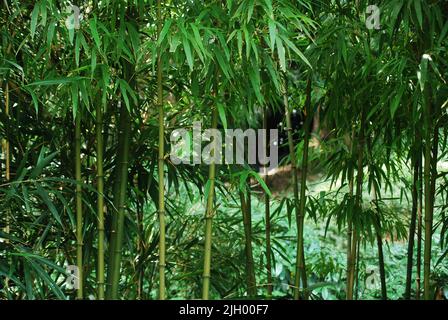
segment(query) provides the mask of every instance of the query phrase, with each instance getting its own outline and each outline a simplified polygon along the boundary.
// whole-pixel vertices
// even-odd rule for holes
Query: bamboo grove
[[[448,3],[442,0],[324,1],[317,0],[163,1],[159,0],[109,1],[9,1],[2,1],[0,12],[0,134],[2,141],[0,196],[0,299],[168,299],[187,298],[220,299],[247,297],[261,299],[289,298],[298,300],[331,298],[353,300],[366,298],[367,256],[378,269],[379,285],[370,298],[441,299],[448,286],[448,184],[447,155],[448,59]],[[175,164],[171,159],[170,133],[179,128],[193,129],[195,122],[201,122],[203,129],[269,129],[273,114],[281,114],[286,154],[279,168],[288,168],[286,192],[274,192],[277,175],[270,175],[266,165],[255,168],[245,164]],[[403,282],[393,282],[390,247],[397,242],[403,245]],[[337,248],[320,252],[310,240],[313,226],[322,226],[322,240],[335,235]],[[373,3],[380,8],[380,27],[368,29],[366,8]],[[312,193],[312,180],[318,171],[330,187]],[[75,270],[76,285],[72,288],[66,283],[68,266]],[[294,128],[293,116],[303,114],[300,126]],[[265,154],[270,150],[266,133],[262,142]],[[218,144],[214,138],[211,143],[213,157]]]

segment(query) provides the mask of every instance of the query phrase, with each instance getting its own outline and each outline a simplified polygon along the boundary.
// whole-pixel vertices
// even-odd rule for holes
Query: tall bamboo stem
[[[406,282],[405,293],[404,298],[408,300],[410,299],[411,293],[412,276],[413,262],[414,244],[417,215],[418,205],[418,181],[420,168],[418,158],[416,152],[418,149],[416,144],[414,144],[412,159],[413,173],[412,196],[412,208],[408,239],[407,267]]]
[[[246,275],[247,293],[249,297],[254,298],[256,295],[256,282],[255,273],[253,252],[252,247],[252,242],[251,209],[251,205],[250,186],[246,183],[247,190],[247,195],[244,194],[244,191],[240,191],[241,210],[243,217],[243,223],[245,238],[245,244],[246,266]]]
[[[271,228],[270,205],[270,200],[269,196],[265,191],[264,195],[265,211],[265,226],[266,248],[266,259],[267,285],[267,299],[271,299],[272,297],[273,286],[272,282],[271,249]],[[264,154],[267,155],[269,142],[268,139],[268,132],[267,134],[268,127],[267,122],[268,110],[269,109],[265,108],[263,116],[263,128],[265,131],[264,142],[263,146],[264,150]],[[264,180],[266,185],[268,185],[268,168],[265,164],[263,168],[264,174]]]
[[[311,107],[311,74],[307,83],[306,93],[305,110],[304,142],[302,158],[301,178],[300,193],[300,201],[298,218],[300,219],[300,228],[298,236],[298,244],[297,257],[301,257],[297,261],[297,270],[295,283],[298,284],[299,280],[297,279],[299,275],[302,277],[302,281],[304,285],[304,298],[308,299],[308,293],[306,290],[306,274],[304,256],[304,223],[306,200],[307,178],[308,164],[309,144],[311,129],[311,122],[313,118]],[[297,295],[295,299],[299,298]]]
[[[115,166],[113,174],[114,179],[113,186],[113,203],[112,218],[110,230],[109,249],[108,266],[107,271],[107,275],[106,298],[111,300],[111,293],[113,268],[114,264],[117,238],[118,210],[120,199],[121,174],[123,163],[123,152],[122,152],[124,144],[123,128],[124,122],[120,120],[120,116],[116,116],[116,120],[118,124],[117,136],[118,138],[118,143],[116,151]],[[120,109],[121,107],[121,103],[119,103]]]
[[[159,226],[160,230],[159,247],[159,299],[163,301],[166,297],[165,272],[166,262],[166,252],[165,235],[166,231],[165,214],[165,204],[164,164],[164,115],[163,98],[162,75],[162,60],[160,47],[158,48],[157,65],[157,92],[158,102],[159,124],[158,156],[158,192],[159,190],[158,204]],[[161,8],[161,1],[157,0],[158,37],[160,37],[162,27]]]
[[[209,186],[205,218],[205,232],[204,255],[203,281],[202,300],[209,300],[210,282],[211,256],[212,236],[212,223],[214,212],[214,195],[215,175],[216,165],[213,160],[209,166],[209,178],[208,176]],[[212,130],[217,128],[218,117],[217,108],[218,107],[214,106],[212,112]],[[213,144],[213,154],[216,150],[216,142],[214,139]]]
[[[376,238],[377,242],[378,254],[378,259],[380,275],[381,289],[381,295],[383,300],[387,300],[387,294],[386,279],[385,266],[383,248],[383,243],[381,234],[380,229],[381,231],[381,223],[379,215],[376,216],[377,223]]]
[[[5,180],[7,184],[10,180],[10,144],[8,139],[3,139],[3,150],[5,161]],[[10,83],[6,82],[5,89],[5,114],[9,119],[9,84]],[[9,207],[6,211],[6,225],[4,231],[6,234],[10,234],[10,217],[11,213]],[[5,276],[5,281],[4,286],[5,292],[9,292],[9,278]],[[5,243],[9,244],[9,239],[5,239]]]
[[[353,205],[354,183],[354,170],[353,166],[350,166],[349,171],[348,184],[349,182],[349,199],[350,199],[348,211],[350,211],[352,216],[351,217],[347,215],[347,241],[346,262],[347,267],[346,278],[346,300],[351,300],[350,284],[351,264],[352,249],[353,227]],[[355,137],[355,130],[353,127],[350,142],[350,153],[353,158],[355,145],[354,141]]]
[[[117,151],[122,154],[122,158],[119,175],[120,175],[120,180],[118,204],[116,236],[116,242],[114,250],[111,278],[111,292],[110,299],[118,299],[119,284],[120,278],[120,271],[122,251],[122,246],[124,234],[124,218],[126,209],[127,195],[128,167],[130,136],[130,116],[126,106],[122,104],[121,109],[120,123],[121,121],[123,130],[121,133],[123,137],[123,141],[122,150]]]
[[[421,134],[419,129],[418,133],[419,143],[419,149],[418,158],[420,170],[419,169],[418,190],[418,215],[417,238],[417,244],[416,279],[416,299],[420,301],[421,289],[421,268],[422,246],[422,234],[423,224],[422,217],[423,195],[423,185],[422,154],[421,149],[422,151],[422,139]]]
[[[293,188],[294,206],[296,215],[297,233],[297,246],[296,267],[296,271],[294,289],[294,299],[298,300],[300,297],[300,283],[301,275],[304,270],[302,255],[303,246],[302,241],[303,240],[302,233],[303,229],[302,224],[302,218],[300,214],[299,199],[298,179],[298,175],[297,162],[295,152],[295,147],[292,132],[291,114],[290,114],[288,97],[287,90],[287,80],[285,74],[284,78],[283,89],[283,98],[287,128],[288,143],[290,156],[293,179]]]
[[[365,119],[365,114],[364,109],[361,113],[359,140],[357,146],[358,157],[357,162],[357,182],[356,186],[355,211],[361,211],[362,190],[363,176],[363,160],[365,137],[364,131]],[[352,301],[353,297],[353,290],[355,281],[356,267],[356,261],[359,238],[359,234],[356,223],[353,226],[353,235],[351,247],[350,263],[347,293],[347,299]]]
[[[76,191],[76,228],[77,250],[77,262],[78,274],[79,278],[77,279],[78,283],[77,296],[78,299],[83,299],[83,221],[82,198],[81,158],[81,112],[79,109],[76,114],[75,125],[75,169]]]
[[[375,230],[377,246],[378,254],[378,261],[379,267],[381,288],[381,292],[382,300],[387,300],[387,294],[386,277],[384,257],[383,247],[382,234],[381,230],[382,230],[381,224],[380,211],[378,204],[378,197],[379,195],[376,184],[373,184],[372,192],[372,196],[373,200],[376,210],[375,222],[374,226]],[[367,139],[368,149],[371,150],[371,144],[369,139]],[[374,161],[374,158],[369,160]]]
[[[143,216],[144,196],[139,193],[137,196],[137,206],[136,210],[137,218],[137,228],[138,232],[137,245],[137,250],[139,258],[138,260],[137,278],[137,299],[142,300],[144,296],[143,289],[144,273],[145,267],[143,263],[143,259],[145,250],[144,237]],[[137,185],[140,192],[143,190],[143,179],[141,171],[144,169],[140,168],[137,174]]]
[[[431,137],[432,133],[432,119],[431,115],[432,110],[429,95],[429,89],[426,87],[424,94],[424,102],[425,140],[424,184],[425,194],[425,230],[424,253],[424,296],[425,300],[430,300],[432,295],[430,289],[430,268],[432,236],[433,212],[432,206],[433,204],[433,198],[431,184],[431,161],[432,141]]]
[[[124,224],[127,202],[128,175],[131,126],[130,112],[133,108],[133,100],[129,100],[130,104],[129,109],[125,104],[121,103],[120,111],[119,130],[118,134],[121,139],[118,145],[117,152],[118,164],[116,174],[119,182],[113,186],[116,193],[114,196],[114,203],[117,211],[115,220],[112,226],[116,231],[110,259],[110,288],[108,296],[109,299],[118,299],[122,250],[124,234]],[[136,82],[133,76],[133,66],[127,61],[123,60],[123,76],[132,88]]]
[[[104,184],[103,161],[103,121],[103,112],[101,103],[97,103],[96,110],[96,129],[97,151],[97,190],[98,194],[97,199],[98,231],[98,259],[97,264],[98,272],[97,270],[98,291],[97,293],[100,300],[104,299],[105,290],[104,269],[105,269],[104,262],[104,242],[105,238],[104,219]]]

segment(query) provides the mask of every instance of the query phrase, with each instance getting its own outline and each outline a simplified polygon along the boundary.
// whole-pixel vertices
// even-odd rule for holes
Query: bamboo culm
[[[429,95],[429,89],[426,87],[424,91],[424,117],[425,129],[424,176],[425,209],[425,230],[424,253],[424,296],[425,300],[430,300],[432,296],[430,289],[430,267],[431,253],[432,235],[433,213],[433,196],[431,193],[432,189],[431,184],[431,179],[432,143],[431,134],[432,136],[432,119],[431,115],[432,110]]]
[[[256,295],[256,282],[253,253],[252,246],[252,231],[251,220],[252,222],[251,213],[251,205],[250,186],[246,181],[246,189],[247,195],[242,189],[240,192],[241,209],[243,217],[243,225],[245,237],[245,243],[246,265],[246,277],[247,293],[250,298],[254,298]]]
[[[77,292],[77,299],[83,299],[83,220],[82,197],[81,162],[81,113],[78,109],[76,113],[75,126],[75,169],[76,191],[76,229],[77,251],[77,260],[78,275],[77,284],[78,287]]]
[[[308,300],[307,282],[304,251],[304,224],[306,200],[307,178],[308,165],[309,145],[311,130],[311,122],[313,118],[313,114],[311,108],[311,74],[309,79],[308,79],[306,91],[305,112],[304,143],[302,158],[301,179],[299,213],[298,217],[300,220],[300,227],[298,236],[297,257],[301,257],[297,261],[297,266],[296,277],[295,284],[299,283],[298,277],[301,276],[304,290],[304,298]],[[294,298],[298,300],[298,297]]]
[[[358,157],[357,162],[357,180],[356,184],[355,211],[353,214],[353,216],[356,211],[361,210],[362,193],[363,173],[363,161],[365,137],[364,131],[365,119],[365,114],[364,109],[361,113],[359,139],[357,146]],[[349,270],[348,280],[347,297],[348,301],[353,299],[353,292],[355,280],[356,268],[356,261],[359,238],[359,235],[356,224],[352,224],[353,231],[351,245],[351,250]]]
[[[98,103],[96,107],[96,128],[97,150],[97,195],[98,235],[98,250],[97,273],[98,289],[97,293],[99,301],[105,298],[105,281],[104,272],[105,268],[104,261],[104,243],[105,239],[104,216],[104,184],[103,161],[103,147],[104,149],[103,140],[103,115],[102,104]]]
[[[407,265],[407,269],[405,291],[404,298],[409,300],[411,296],[412,273],[413,265],[414,241],[417,221],[418,199],[418,182],[420,168],[419,167],[418,156],[415,154],[418,146],[414,145],[412,159],[413,174],[412,195],[412,205],[411,218],[408,237],[408,244]]]
[[[290,113],[289,106],[287,91],[287,82],[286,75],[284,79],[283,90],[283,100],[284,104],[286,121],[289,150],[292,171],[293,185],[294,207],[295,208],[297,229],[297,244],[296,267],[296,272],[294,286],[294,299],[298,300],[300,297],[300,283],[301,275],[304,270],[302,255],[303,249],[301,236],[302,232],[302,218],[300,215],[299,199],[298,180],[298,174],[297,163],[295,153],[295,146],[292,133],[291,117]],[[303,289],[305,289],[303,282]]]
[[[159,118],[158,149],[158,210],[160,234],[159,243],[159,299],[163,301],[166,297],[165,271],[166,263],[166,248],[165,239],[166,235],[165,208],[165,198],[164,167],[164,113],[163,98],[162,75],[162,57],[160,48],[158,48],[157,63],[157,93]],[[157,1],[158,37],[160,37],[162,27],[161,6],[161,1]]]
[[[205,232],[204,255],[203,280],[202,297],[203,300],[209,300],[210,282],[211,258],[212,234],[212,223],[214,212],[214,193],[215,177],[216,165],[213,160],[209,166],[208,183],[208,187],[209,187],[207,200],[205,218]],[[212,129],[217,129],[218,115],[217,108],[215,105],[212,110]],[[216,143],[214,140],[213,145],[213,151],[216,147]]]
[[[352,249],[353,227],[353,205],[354,183],[354,170],[352,165],[349,169],[349,178],[348,176],[349,184],[349,201],[350,199],[349,206],[347,216],[347,240],[346,263],[347,267],[346,278],[346,300],[351,300],[350,296],[351,296],[350,284],[351,264]],[[351,143],[350,152],[353,158],[354,153],[355,143],[354,144],[355,131],[353,127],[350,143]]]
[[[265,211],[265,226],[266,248],[266,260],[267,286],[267,299],[271,299],[272,295],[273,287],[272,281],[271,250],[271,233],[270,200],[269,196],[265,191],[264,195]],[[265,131],[264,142],[263,146],[265,149],[263,154],[267,155],[269,142],[268,141],[267,131],[268,129],[267,123],[268,111],[265,107],[263,118],[263,128]],[[264,180],[266,185],[268,185],[268,179],[267,164],[264,167]]]
[[[120,123],[121,121],[123,130],[121,133],[123,137],[123,141],[122,150],[118,150],[122,155],[119,174],[120,176],[120,182],[118,199],[116,233],[115,247],[113,249],[113,256],[111,276],[110,299],[118,299],[120,272],[124,226],[124,220],[126,208],[127,196],[128,167],[130,136],[130,116],[126,106],[122,103],[121,108]]]

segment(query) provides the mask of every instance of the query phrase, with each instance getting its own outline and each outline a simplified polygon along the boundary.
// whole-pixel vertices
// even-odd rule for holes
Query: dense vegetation
[[[69,9],[64,1],[47,0],[29,1],[5,0],[0,7],[0,136],[2,143],[0,194],[0,299],[168,299],[191,298],[216,299],[249,298],[340,299],[442,299],[448,285],[448,193],[447,146],[448,2],[441,0],[390,0],[366,1],[324,0],[156,1],[75,1]],[[223,130],[227,128],[268,128],[271,114],[282,113],[287,156],[282,159],[283,178],[246,164],[175,164],[170,160],[172,131],[181,128],[191,129],[196,120],[205,128]],[[74,290],[67,282],[67,266],[78,266],[78,289]],[[372,18],[365,10],[372,4],[378,5],[380,26],[368,27]],[[292,129],[291,116],[300,111],[304,123]]]

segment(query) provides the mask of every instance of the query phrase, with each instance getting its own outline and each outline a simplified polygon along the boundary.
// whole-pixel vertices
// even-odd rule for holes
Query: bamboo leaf
[[[279,60],[281,70],[284,72],[286,72],[286,63],[285,50],[282,41],[278,36],[276,39],[277,48],[277,52]]]
[[[34,37],[36,30],[39,13],[39,4],[36,4],[31,14],[31,28],[30,26],[31,32],[31,38],[34,39]]]
[[[400,103],[402,95],[403,95],[405,88],[404,86],[401,86],[400,89],[394,98],[391,104],[390,109],[391,114],[391,118],[394,118],[395,113]]]
[[[80,48],[81,36],[79,32],[77,32],[75,46],[75,58],[76,66],[79,67],[80,52]]]
[[[36,188],[37,188],[37,192],[40,196],[41,198],[47,206],[53,216],[58,223],[63,227],[63,224],[59,214],[56,208],[48,195],[47,191],[42,188],[41,186],[37,185]]]
[[[168,32],[172,23],[172,20],[170,19],[166,21],[161,31],[157,41],[157,46],[160,46]]]
[[[423,29],[423,22],[422,9],[420,0],[414,0],[414,6],[416,14],[420,28],[421,29]]]
[[[307,64],[310,68],[312,68],[311,64],[306,57],[290,40],[285,37],[284,36],[283,40],[289,48],[293,50],[300,58],[303,62]]]
[[[97,24],[96,17],[91,19],[90,18],[89,25],[92,36],[96,45],[99,50],[101,49],[101,41],[98,32],[97,28]]]
[[[269,23],[268,24],[269,28],[270,42],[270,48],[272,52],[274,52],[275,46],[277,29],[275,23],[276,22],[271,19],[269,19]]]
[[[221,121],[221,122],[223,125],[224,129],[227,129],[227,120],[224,107],[221,103],[217,103],[218,110]]]
[[[187,62],[191,71],[193,70],[193,58],[189,41],[185,35],[182,36],[182,40],[184,51],[186,56]]]
[[[44,168],[48,166],[58,153],[58,151],[54,152],[47,156],[45,156],[46,150],[46,148],[42,148],[40,152],[36,166],[35,166],[30,175],[30,178],[33,179],[37,178],[42,172]]]
[[[54,36],[55,26],[56,23],[53,21],[49,23],[47,31],[47,45],[50,46],[52,42]]]
[[[272,195],[268,187],[265,182],[260,176],[257,172],[253,171],[251,171],[250,175],[254,177],[260,184],[263,189],[268,196],[272,197]]]

